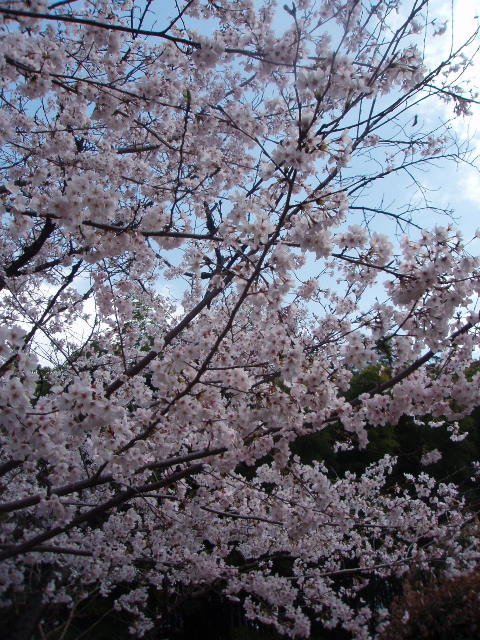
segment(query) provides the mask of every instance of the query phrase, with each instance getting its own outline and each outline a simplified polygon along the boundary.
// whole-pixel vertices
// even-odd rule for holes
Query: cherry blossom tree
[[[122,587],[115,606],[133,614],[132,634],[137,637],[162,622],[148,615],[148,600],[156,590],[171,594],[208,587],[243,605],[247,617],[272,626],[291,637],[308,637],[312,619],[363,640],[381,631],[389,612],[370,606],[362,595],[371,578],[401,576],[412,567],[438,567],[450,577],[469,573],[479,560],[479,545],[458,488],[421,474],[400,487],[388,483],[396,459],[386,456],[362,473],[333,477],[321,460],[305,465],[289,448],[301,436],[334,427],[342,434],[338,446],[366,446],[369,427],[396,423],[404,415],[425,422],[462,419],[479,403],[479,374],[466,375],[479,341],[474,304],[479,291],[479,262],[450,218],[434,218],[435,207],[422,187],[422,171],[434,164],[469,161],[468,147],[426,116],[433,110],[464,117],[478,98],[462,84],[477,31],[432,69],[424,62],[424,44],[446,32],[429,0],[320,0],[280,6],[269,0],[185,0],[170,3],[142,0],[1,1],[1,246],[0,407],[1,460],[0,587],[4,607],[37,588],[43,607],[61,603],[72,609],[96,588],[105,596]],[[386,346],[392,361],[374,390],[346,399],[353,372],[381,361]]]

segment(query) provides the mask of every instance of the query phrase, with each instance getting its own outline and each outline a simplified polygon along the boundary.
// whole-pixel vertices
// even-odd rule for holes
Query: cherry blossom
[[[86,3],[0,2],[1,147],[0,326],[0,593],[7,608],[29,589],[29,571],[34,564],[45,579],[41,594],[45,606],[60,604],[73,608],[95,590],[115,598],[115,608],[131,614],[133,638],[162,623],[150,614],[149,598],[156,589],[172,595],[216,587],[226,598],[242,603],[246,617],[270,625],[290,637],[309,637],[312,619],[365,640],[385,625],[389,612],[366,601],[369,578],[400,578],[412,567],[437,568],[452,576],[470,572],[480,559],[479,539],[470,532],[471,515],[457,486],[436,481],[425,472],[440,458],[436,449],[423,454],[424,473],[386,490],[397,460],[387,455],[360,474],[333,477],[321,459],[308,465],[291,452],[297,438],[330,429],[339,434],[336,450],[366,446],[370,428],[394,424],[406,415],[430,428],[446,428],[453,443],[469,436],[458,425],[480,402],[479,374],[469,370],[478,350],[479,261],[470,242],[425,196],[423,210],[406,201],[392,205],[398,176],[410,175],[416,185],[428,164],[469,161],[468,151],[453,138],[448,124],[424,131],[406,127],[417,111],[450,99],[464,116],[472,98],[458,86],[458,77],[470,62],[468,43],[431,70],[421,57],[424,38],[443,35],[428,0],[382,1],[371,5],[353,0],[302,1],[282,8],[271,2],[193,0],[175,3],[102,0]],[[382,382],[366,394],[348,395],[353,374],[371,365],[379,367]]]

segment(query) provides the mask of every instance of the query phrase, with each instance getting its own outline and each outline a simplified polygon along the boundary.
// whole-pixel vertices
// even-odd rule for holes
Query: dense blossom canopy
[[[122,588],[116,606],[134,614],[133,635],[140,636],[157,622],[145,613],[151,590],[180,591],[208,585],[243,603],[247,615],[292,636],[307,637],[313,619],[332,629],[338,624],[361,640],[381,630],[388,612],[371,606],[361,595],[371,576],[400,576],[412,566],[439,566],[451,576],[468,572],[478,561],[480,548],[467,526],[471,519],[454,485],[436,482],[426,473],[385,489],[396,459],[387,456],[361,474],[333,477],[321,461],[305,465],[289,448],[297,438],[336,426],[340,446],[366,446],[369,426],[394,424],[405,414],[423,422],[458,421],[479,404],[479,376],[466,373],[479,342],[474,305],[480,288],[478,259],[469,254],[467,239],[446,218],[433,222],[425,199],[416,218],[413,204],[381,195],[433,161],[463,161],[466,150],[441,126],[429,131],[426,110],[450,104],[461,118],[476,96],[463,91],[459,79],[470,62],[462,45],[431,70],[424,65],[423,43],[445,31],[426,0],[316,0],[281,6],[270,0],[184,0],[170,3],[145,0],[0,1],[0,55],[1,219],[0,260],[0,454],[1,458],[0,589],[5,606],[30,587],[34,566],[45,603],[75,604],[97,587],[103,595]],[[382,360],[382,344],[391,357],[377,389],[346,400],[352,373]],[[425,452],[424,465],[436,463],[439,451]],[[464,436],[451,426],[453,441]]]

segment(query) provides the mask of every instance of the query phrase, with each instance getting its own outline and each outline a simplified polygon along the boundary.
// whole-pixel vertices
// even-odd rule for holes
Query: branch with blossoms
[[[472,163],[468,142],[455,139],[447,123],[428,128],[427,109],[439,109],[440,99],[458,107],[466,95],[457,78],[466,69],[478,30],[430,70],[422,52],[423,43],[438,31],[429,1],[379,2],[373,8],[354,0],[302,2],[278,11],[272,3],[187,1],[157,6],[148,0],[37,3],[31,10],[7,0],[1,1],[0,190],[1,205],[0,297],[0,557],[6,578],[0,586],[5,601],[26,589],[32,553],[49,592],[41,593],[46,608],[81,598],[94,589],[119,594],[116,606],[134,613],[133,635],[142,636],[157,622],[147,616],[149,593],[163,585],[168,599],[199,588],[220,590],[224,598],[240,599],[246,615],[293,637],[308,637],[315,618],[327,629],[341,626],[355,637],[369,637],[378,612],[361,604],[369,577],[400,578],[413,562],[425,570],[468,571],[478,560],[478,541],[464,534],[471,517],[456,486],[436,483],[423,473],[390,490],[395,460],[387,456],[362,472],[334,478],[320,460],[309,464],[293,454],[299,439],[331,428],[334,437],[366,447],[371,428],[397,424],[402,418],[459,420],[479,405],[478,374],[471,373],[479,338],[475,310],[480,264],[455,224],[426,224],[427,216],[450,212],[434,204],[421,179],[430,166]],[[383,373],[369,393],[352,394],[352,378],[370,366]]]

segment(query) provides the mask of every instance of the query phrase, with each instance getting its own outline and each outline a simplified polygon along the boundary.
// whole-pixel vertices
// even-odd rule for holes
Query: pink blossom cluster
[[[148,614],[152,591],[167,589],[172,596],[215,586],[230,600],[243,602],[245,615],[292,637],[308,637],[313,619],[332,629],[339,626],[359,640],[373,637],[389,614],[372,606],[365,594],[370,577],[401,577],[412,567],[440,567],[451,576],[470,571],[479,561],[479,543],[459,489],[424,474],[385,490],[397,461],[388,455],[358,474],[333,477],[320,459],[309,465],[291,452],[297,438],[335,428],[337,450],[367,446],[370,428],[394,424],[406,415],[430,428],[447,428],[453,446],[466,436],[458,422],[480,404],[479,375],[470,370],[480,344],[475,303],[480,291],[479,260],[454,224],[430,226],[409,206],[387,205],[399,171],[418,176],[427,163],[453,157],[449,129],[394,135],[424,102],[458,98],[457,75],[470,61],[455,51],[431,72],[425,68],[419,48],[437,27],[426,3],[379,1],[372,6],[351,0],[302,1],[282,9],[250,0],[169,2],[158,16],[150,2],[102,0],[86,3],[21,3],[4,0],[0,8],[0,148],[0,594],[7,608],[28,590],[32,566],[48,577],[42,595],[44,603],[75,607],[92,592],[119,594],[114,607],[130,613],[134,638],[160,623]],[[383,381],[368,393],[350,396],[353,375],[374,364]],[[440,459],[435,449],[422,455],[427,469]],[[390,195],[375,201],[372,184]]]

